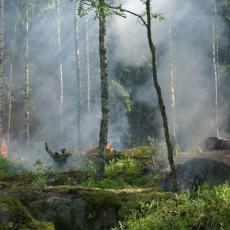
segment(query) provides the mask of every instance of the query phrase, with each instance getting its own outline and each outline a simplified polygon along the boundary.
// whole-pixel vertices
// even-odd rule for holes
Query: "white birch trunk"
[[[78,102],[76,110],[77,110],[77,137],[78,147],[79,147],[81,143],[82,131],[82,121],[81,117],[82,113],[82,105],[83,107],[82,98],[82,89],[80,73],[80,60],[81,62],[80,56],[79,37],[79,26],[78,7],[78,2],[79,1],[75,0],[73,2],[73,10],[74,26],[74,30],[75,48],[75,53],[76,71],[76,80],[77,98],[77,102]]]
[[[17,24],[15,23],[13,39],[13,43],[12,50],[11,59],[10,70],[9,81],[8,98],[8,113],[7,130],[7,146],[9,146],[10,140],[10,132],[11,126],[12,108],[12,83],[14,72],[15,53],[16,45],[16,40],[17,28]]]
[[[4,85],[4,76],[3,69],[4,51],[4,0],[0,0],[0,138],[4,137],[3,136],[3,103]]]
[[[177,155],[178,152],[177,149],[177,128],[176,109],[176,68],[174,60],[175,56],[175,49],[173,41],[173,37],[172,28],[171,22],[169,22],[169,36],[170,54],[170,67],[171,85],[171,102],[173,118],[172,119],[172,132],[174,139],[175,137],[174,146],[175,144],[174,149]]]
[[[216,0],[214,0],[214,14],[212,22],[212,44],[213,62],[214,71],[215,89],[215,115],[216,129],[216,133],[217,137],[220,137],[219,126],[219,102],[219,76],[218,71],[218,51],[217,38],[217,34],[216,21],[217,11]]]
[[[86,36],[85,34],[86,38],[86,67],[87,83],[87,112],[89,112],[90,114],[91,110],[91,85],[90,70],[90,66],[89,49],[89,31],[88,22],[88,18],[86,18]]]
[[[25,60],[26,58],[25,73],[25,125],[26,143],[29,144],[30,142],[30,111],[29,107],[30,81],[30,74],[29,57],[29,11],[27,7],[26,12],[26,55]]]
[[[61,23],[60,6],[60,0],[57,0],[57,23],[58,41],[58,55],[59,75],[60,93],[60,99],[59,97],[60,103],[60,133],[62,136],[63,128],[63,123],[62,125],[63,119],[63,113],[64,95],[64,91],[63,74],[63,64],[61,54],[62,54],[61,37]]]

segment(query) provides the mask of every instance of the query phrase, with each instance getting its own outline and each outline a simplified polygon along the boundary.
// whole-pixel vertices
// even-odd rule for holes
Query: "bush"
[[[191,198],[190,192],[181,193],[173,199],[167,199],[155,200],[148,205],[143,205],[142,211],[134,211],[127,220],[120,224],[119,229],[144,230],[162,230],[166,229],[183,230],[211,230],[222,230],[220,229],[226,230],[230,229],[230,186],[224,185],[212,188],[206,185],[199,190],[196,200]]]
[[[9,176],[20,173],[25,172],[25,170],[21,163],[21,162],[11,160],[7,159],[3,159],[0,155],[0,177]]]

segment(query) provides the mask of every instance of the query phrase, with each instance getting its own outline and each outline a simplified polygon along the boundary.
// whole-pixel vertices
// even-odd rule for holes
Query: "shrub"
[[[127,220],[120,224],[121,225],[117,229],[146,230],[162,230],[166,229],[183,230],[200,230],[198,229],[207,230],[211,229],[214,230],[221,229],[226,230],[230,229],[230,188],[228,185],[224,185],[212,188],[206,185],[199,190],[196,199],[191,199],[190,192],[181,193],[173,199],[154,200],[148,205],[144,205],[142,211],[134,211]]]

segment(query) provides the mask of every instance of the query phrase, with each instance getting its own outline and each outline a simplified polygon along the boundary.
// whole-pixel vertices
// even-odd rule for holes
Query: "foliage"
[[[1,211],[0,229],[8,230],[15,229],[21,229],[27,230],[31,229],[38,230],[53,230],[54,228],[53,224],[50,223],[40,222],[34,219],[33,218],[30,214],[22,205],[16,198],[10,196],[2,195],[0,197],[0,213]]]
[[[189,191],[184,193],[178,194],[174,199],[160,199],[154,200],[148,205],[143,204],[141,210],[133,212],[126,221],[122,222],[117,229],[147,230],[169,229],[181,230],[194,229],[229,229],[230,223],[230,186],[226,185],[211,188],[207,185],[205,185],[198,191],[196,199],[191,199],[191,195]]]
[[[4,159],[3,159],[1,155],[0,158],[0,177],[7,176],[9,176],[17,174],[24,173],[26,171],[22,164],[22,162],[14,160]]]
[[[151,176],[152,175],[145,175],[147,176],[142,175],[140,164],[135,160],[130,158],[125,158],[117,160],[118,161],[113,160],[109,162],[109,163],[105,165],[105,175],[103,179],[99,181],[96,181],[94,177],[91,177],[81,183],[81,185],[91,187],[103,188],[118,189],[129,187],[133,187],[144,186],[149,180]]]
[[[127,111],[130,112],[132,110],[132,106],[133,104],[129,94],[124,88],[122,85],[117,82],[113,80],[110,80],[109,88],[110,96],[113,100],[115,104],[121,101],[122,102],[123,102],[125,106]]]

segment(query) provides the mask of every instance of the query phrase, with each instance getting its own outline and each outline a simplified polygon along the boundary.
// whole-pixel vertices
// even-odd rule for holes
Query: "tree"
[[[82,123],[81,125],[82,102],[82,87],[80,73],[80,61],[81,63],[80,56],[79,37],[79,28],[78,9],[78,2],[79,1],[75,0],[73,2],[73,12],[74,22],[74,26],[75,52],[76,71],[76,83],[78,103],[77,108],[77,136],[78,146],[80,146],[82,133],[82,127],[81,129]]]
[[[216,24],[217,11],[217,7],[216,0],[214,0],[214,13],[212,23],[212,45],[213,63],[214,74],[215,86],[215,113],[216,129],[216,133],[217,137],[220,137],[219,122],[219,85],[220,81],[219,70],[219,50],[218,37],[219,37]]]
[[[26,143],[29,144],[30,142],[30,111],[29,107],[30,87],[30,74],[29,55],[29,10],[27,5],[26,8],[25,25],[26,35],[26,39],[25,62],[25,90],[24,94],[25,100],[25,125]]]
[[[84,15],[85,11],[83,10],[85,5],[89,6],[89,7],[94,9],[97,17],[99,21],[99,46],[100,66],[101,88],[101,106],[102,116],[100,125],[99,140],[99,151],[98,155],[97,174],[97,178],[100,179],[104,176],[105,162],[104,158],[105,152],[105,148],[107,144],[108,133],[109,119],[109,89],[108,91],[109,85],[108,69],[107,58],[106,35],[106,21],[108,14],[107,8],[107,4],[105,0],[98,0],[94,1],[86,0],[81,0],[79,8],[80,15]]]
[[[7,128],[7,144],[9,147],[10,137],[11,122],[12,116],[12,84],[14,72],[15,56],[16,43],[17,27],[17,20],[15,23],[13,39],[12,50],[11,58],[10,69],[8,93],[8,111]]]
[[[105,163],[104,157],[105,151],[105,147],[107,144],[108,129],[109,115],[109,101],[108,86],[109,88],[108,79],[108,73],[107,66],[108,68],[107,59],[106,37],[106,17],[105,0],[99,0],[99,47],[100,59],[101,81],[101,89],[102,117],[100,126],[99,143],[99,154],[98,161],[97,176],[99,179],[103,177],[104,173]]]
[[[4,0],[0,0],[0,137],[2,140],[3,134],[3,103],[4,85],[4,79],[3,68],[4,44]],[[0,143],[1,145],[1,141]]]
[[[142,14],[138,14],[136,13],[122,8],[122,6],[114,7],[107,5],[108,8],[116,9],[123,13],[128,13],[137,17],[141,20],[143,24],[146,28],[149,47],[151,54],[152,76],[154,84],[155,89],[157,93],[158,100],[158,104],[162,119],[164,131],[165,139],[167,147],[168,155],[168,159],[171,170],[171,174],[172,180],[171,182],[173,191],[178,191],[178,186],[176,172],[173,156],[173,146],[172,146],[169,133],[168,122],[165,106],[161,90],[158,79],[156,61],[156,50],[152,37],[152,18],[162,18],[162,15],[158,13],[154,14],[152,13],[151,6],[151,0],[145,0],[141,2],[145,4],[146,11],[145,13],[147,18],[146,20]]]
[[[60,122],[60,135],[62,136],[63,129],[62,125],[63,114],[64,94],[64,90],[63,73],[63,64],[61,55],[62,53],[61,33],[61,23],[60,6],[60,0],[57,0],[57,26],[58,44],[58,55],[59,75],[60,94],[60,118],[59,116]]]

